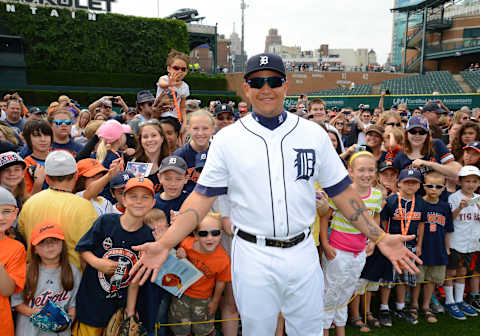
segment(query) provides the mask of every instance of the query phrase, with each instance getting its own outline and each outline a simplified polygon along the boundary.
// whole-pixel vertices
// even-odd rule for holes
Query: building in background
[[[267,51],[270,50],[270,46],[273,45],[282,45],[282,40],[280,35],[278,35],[278,30],[273,28],[271,28],[272,29],[269,29],[267,37],[266,35],[265,46],[265,52],[269,52]]]
[[[226,38],[221,34],[217,36],[217,72],[232,72],[232,56],[230,51],[231,47],[231,40]],[[204,44],[194,49],[190,52],[191,64],[198,63],[200,67],[200,72],[211,73],[213,72],[213,53],[207,44]]]

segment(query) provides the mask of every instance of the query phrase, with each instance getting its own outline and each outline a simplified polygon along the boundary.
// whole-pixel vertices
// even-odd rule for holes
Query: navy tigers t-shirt
[[[189,193],[193,190],[196,184],[205,163],[208,154],[208,150],[203,152],[198,152],[192,148],[189,142],[183,146],[175,151],[172,155],[175,155],[181,157],[186,161],[188,169],[187,174],[188,180],[184,188]]]
[[[167,218],[167,222],[169,226],[170,224],[170,212],[171,210],[175,211],[179,211],[183,203],[190,193],[184,190],[183,190],[181,194],[176,198],[171,200],[165,200],[160,197],[160,193],[155,195],[155,200],[156,202],[154,208],[160,209],[160,210],[164,211],[165,214]]]

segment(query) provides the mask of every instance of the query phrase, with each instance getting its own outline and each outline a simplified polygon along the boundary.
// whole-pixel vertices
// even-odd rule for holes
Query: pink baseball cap
[[[107,121],[101,125],[98,129],[96,133],[100,138],[104,138],[107,143],[112,143],[119,139],[123,133],[131,133],[131,128],[127,125],[121,124],[117,121],[112,119]]]

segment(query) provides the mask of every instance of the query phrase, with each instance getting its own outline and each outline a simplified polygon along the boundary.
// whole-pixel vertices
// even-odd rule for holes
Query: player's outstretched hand
[[[411,235],[405,236],[396,234],[396,235],[387,234],[379,241],[378,246],[383,255],[391,261],[397,272],[402,273],[402,270],[405,270],[410,273],[419,273],[419,269],[415,266],[415,261],[419,264],[423,263],[419,257],[406,248],[405,242],[409,241],[415,238],[415,235]]]
[[[165,247],[159,242],[152,243],[146,243],[142,245],[131,247],[136,251],[140,251],[140,258],[134,266],[131,271],[136,276],[133,278],[133,282],[142,285],[146,282],[149,276],[151,275],[151,281],[154,282],[157,276],[158,271],[162,264],[164,263],[168,256],[169,249]]]

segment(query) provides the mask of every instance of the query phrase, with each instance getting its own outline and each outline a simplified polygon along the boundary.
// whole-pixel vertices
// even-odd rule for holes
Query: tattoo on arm
[[[196,210],[192,208],[189,208],[183,211],[178,213],[176,216],[177,217],[181,215],[184,215],[188,213],[193,213],[193,214],[195,217],[195,227],[199,227],[198,226],[200,223],[200,217],[197,211],[198,210]]]
[[[364,213],[369,211],[368,210],[364,205],[363,202],[361,205],[356,199],[352,199],[349,201],[352,208],[355,212],[354,213],[348,220],[352,223],[358,222],[360,220],[364,220],[362,221],[366,224],[368,231],[368,233],[372,236],[374,237],[371,238],[376,238],[380,235],[380,231],[378,227],[374,225],[373,221],[370,217]]]

